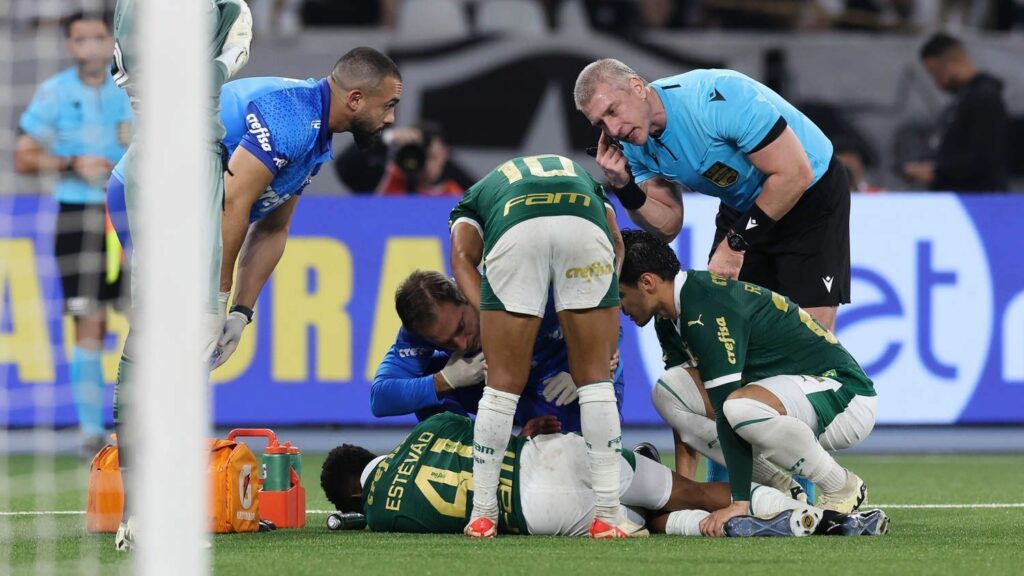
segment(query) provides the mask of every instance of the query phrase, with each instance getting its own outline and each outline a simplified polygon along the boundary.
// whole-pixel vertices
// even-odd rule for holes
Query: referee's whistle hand
[[[621,188],[629,184],[631,177],[628,168],[628,161],[622,151],[615,142],[602,130],[598,143],[596,159],[610,185],[616,188]]]

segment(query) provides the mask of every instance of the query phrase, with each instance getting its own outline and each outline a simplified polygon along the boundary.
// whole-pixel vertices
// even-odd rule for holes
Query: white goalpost
[[[209,417],[206,367],[200,358],[202,299],[206,259],[200,253],[200,199],[210,187],[206,166],[211,65],[207,49],[208,27],[200,1],[141,1],[140,6],[142,85],[140,117],[142,238],[147,251],[137,271],[141,285],[139,370],[129,392],[129,424],[136,447],[136,486],[129,486],[129,497],[134,497],[138,537],[136,572],[146,575],[207,574],[210,556],[204,546],[207,536],[206,476]]]

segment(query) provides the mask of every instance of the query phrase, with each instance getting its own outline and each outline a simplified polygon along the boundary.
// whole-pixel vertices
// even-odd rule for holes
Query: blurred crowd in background
[[[996,191],[1019,190],[1024,177],[1024,118],[1013,103],[1014,81],[1005,64],[1013,61],[1013,41],[1024,28],[1024,0],[248,0],[253,13],[257,43],[276,47],[270,57],[260,57],[246,72],[257,75],[311,75],[297,65],[340,43],[378,41],[403,65],[402,57],[421,60],[422,47],[432,48],[439,70],[448,70],[443,58],[483,39],[514,37],[549,38],[564,36],[620,40],[623,45],[640,46],[651,61],[661,58],[682,63],[672,74],[694,67],[731,67],[732,62],[798,105],[833,140],[837,157],[848,167],[854,191],[911,190]],[[475,97],[505,115],[509,142],[481,141],[473,112],[436,105],[452,96],[446,92],[428,101],[423,81],[412,83],[397,124],[373,150],[361,151],[343,141],[334,145],[336,182],[320,179],[316,193],[458,196],[491,166],[488,153],[501,148],[518,153],[528,140],[513,117],[529,118],[542,115],[541,92],[555,82],[562,98],[579,69],[570,50],[544,54],[546,65],[529,64],[531,73],[513,79],[516,65],[494,56],[491,72],[467,71],[456,82],[472,83]],[[811,67],[799,54],[807,49],[780,47],[778,38],[791,37],[832,39],[847,36],[825,30],[848,32],[861,40],[883,34],[886,49],[909,69],[868,78],[865,68],[884,69],[887,63],[844,65],[840,60],[854,48],[829,51],[828,62]],[[77,10],[112,10],[116,0],[12,0],[0,19],[21,35],[42,38],[41,30],[59,29],[62,18]],[[853,77],[862,79],[856,90],[822,99],[792,88],[795,70],[809,79],[835,73],[830,83]],[[17,93],[11,118],[20,114],[40,77],[13,69]],[[985,58],[976,66],[970,46],[960,50],[959,39],[998,38],[1011,40],[981,51]],[[582,117],[565,105],[565,131],[586,131]],[[861,87],[894,99],[895,104],[869,104]],[[547,145],[563,129],[549,127],[540,140]],[[915,98],[926,103],[908,115],[905,102]],[[582,150],[577,133],[560,146]],[[986,69],[995,57],[1003,66],[1002,74]],[[714,38],[716,31],[729,31],[724,44]],[[501,95],[487,92],[488,80],[500,88]],[[936,41],[933,33],[940,30],[949,35]],[[519,87],[514,95],[506,89],[511,83]],[[47,53],[56,59],[63,50]]]
[[[470,32],[488,30],[487,20],[513,12],[535,13],[538,24],[548,30],[557,30],[582,13],[591,29],[627,34],[650,29],[797,30],[846,30],[911,33],[941,28],[955,32],[970,30],[1008,31],[1024,29],[1024,3],[1020,0],[250,0],[258,34],[288,37],[307,27],[331,26],[397,28],[408,12],[432,11],[449,14]],[[30,26],[55,22],[82,5],[78,0],[12,0],[11,18],[19,26]],[[97,0],[96,4],[113,6],[115,0]]]

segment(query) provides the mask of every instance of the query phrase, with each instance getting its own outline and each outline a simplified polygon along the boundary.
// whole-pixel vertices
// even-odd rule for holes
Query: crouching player
[[[436,415],[420,423],[398,447],[379,457],[358,446],[342,445],[331,451],[323,465],[320,482],[329,499],[339,511],[365,513],[370,530],[385,532],[460,533],[472,511],[473,493],[473,423],[468,418],[450,413]],[[499,528],[504,534],[586,536],[595,512],[585,440],[577,434],[549,434],[532,438],[512,437],[504,450],[499,487]],[[697,483],[677,475],[658,462],[621,450],[617,463],[618,490],[625,515],[634,523],[648,526],[633,536],[647,535],[649,531],[676,535],[701,536],[700,522],[712,511],[730,503],[727,483]],[[809,534],[876,535],[886,532],[888,520],[881,511],[847,515],[810,507],[769,487],[755,486],[752,491],[751,515],[735,516],[726,523],[724,533],[731,536],[801,536]]]
[[[733,503],[704,520],[705,531],[718,534],[729,517],[750,513],[750,486],[754,456],[761,455],[782,469],[803,475],[815,482],[820,491],[818,506],[845,513],[857,510],[866,498],[866,486],[857,475],[839,465],[828,452],[855,446],[869,434],[875,422],[877,399],[872,382],[834,336],[806,312],[781,295],[756,285],[721,278],[707,272],[681,270],[676,256],[665,242],[647,232],[627,231],[623,234],[625,253],[620,285],[623,311],[637,324],[643,326],[654,316],[671,320],[696,364],[716,415],[718,438],[730,473]]]
[[[402,322],[397,338],[378,368],[371,386],[370,404],[373,414],[379,417],[415,413],[420,420],[440,412],[449,411],[464,415],[475,414],[482,396],[485,364],[480,348],[480,313],[459,290],[454,281],[443,274],[433,271],[415,271],[400,284],[395,297],[396,310]],[[549,415],[547,432],[580,432],[581,428],[577,388],[570,375],[566,345],[553,304],[550,298],[533,347],[527,383],[516,408],[513,423],[520,426],[537,417]],[[616,400],[621,413],[623,386],[622,369],[615,354],[610,363]]]
[[[697,370],[693,365],[697,362],[688,355],[673,322],[657,318],[655,325],[666,368],[651,389],[652,402],[661,417],[673,430],[676,470],[683,477],[694,479],[697,467],[697,453],[706,456],[708,463],[707,482],[728,482],[728,475],[715,421],[715,413]],[[787,472],[781,470],[761,454],[754,456],[752,464],[752,482],[773,487],[801,501],[809,502],[803,486]]]

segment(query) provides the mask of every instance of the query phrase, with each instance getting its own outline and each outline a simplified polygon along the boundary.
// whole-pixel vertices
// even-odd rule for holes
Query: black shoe
[[[814,532],[815,535],[832,536],[860,536],[864,531],[864,526],[860,518],[856,515],[849,515],[840,513],[830,510],[823,510],[822,518]]]
[[[650,459],[660,464],[662,462],[659,451],[657,449],[653,444],[647,442],[643,442],[636,445],[631,449],[633,453]]]
[[[857,518],[860,522],[862,526],[861,535],[874,536],[880,536],[888,533],[890,520],[886,514],[881,509],[876,509],[863,512],[857,512],[850,515]]]

